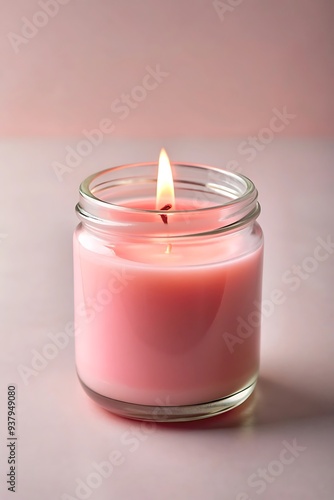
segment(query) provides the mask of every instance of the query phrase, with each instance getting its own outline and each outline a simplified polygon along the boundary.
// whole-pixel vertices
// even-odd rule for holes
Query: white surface
[[[313,254],[318,238],[334,237],[333,211],[334,172],[332,166],[334,144],[326,141],[286,141],[275,139],[250,164],[237,152],[238,142],[171,141],[164,145],[173,160],[202,162],[222,166],[229,160],[236,160],[244,173],[253,179],[259,189],[262,212],[260,220],[265,236],[264,299],[268,299],[274,289],[280,289],[286,299],[263,321],[261,377],[255,397],[241,408],[229,414],[197,423],[171,425],[161,424],[149,429],[140,423],[118,418],[100,409],[86,397],[75,378],[73,340],[25,384],[18,372],[18,365],[31,366],[32,350],[40,351],[51,341],[47,334],[61,332],[72,318],[72,267],[71,242],[72,232],[77,222],[74,212],[79,182],[89,173],[111,165],[157,158],[161,142],[105,142],[59,183],[50,165],[53,160],[62,161],[67,141],[10,141],[1,144],[1,334],[1,374],[0,401],[1,463],[0,498],[26,500],[67,498],[65,492],[75,498],[76,478],[86,479],[94,470],[93,462],[105,461],[113,450],[118,449],[125,460],[86,497],[93,500],[126,499],[192,500],[253,499],[333,500],[334,494],[333,466],[334,454],[333,412],[334,408],[333,315],[334,252],[303,280],[296,291],[281,280],[284,274]],[[18,433],[17,494],[6,492],[6,390],[9,383],[17,383]],[[294,439],[304,449],[293,462],[278,470],[273,464],[284,448],[283,440],[292,443]],[[263,494],[247,482],[251,475],[268,466],[279,475],[270,477]]]

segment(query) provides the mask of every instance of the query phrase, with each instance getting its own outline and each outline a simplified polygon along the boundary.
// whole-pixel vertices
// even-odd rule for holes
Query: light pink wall
[[[211,0],[47,0],[52,3],[62,2],[56,15],[48,18],[45,26],[29,39],[25,37],[18,42],[16,54],[8,36],[10,32],[22,36],[23,17],[43,23],[46,17],[36,15],[45,0],[1,0],[0,42],[1,70],[0,93],[1,105],[0,128],[2,135],[40,135],[53,136],[80,135],[83,129],[96,127],[102,118],[109,117],[116,125],[113,134],[117,136],[240,136],[258,131],[269,123],[273,107],[282,110],[285,105],[288,112],[297,115],[283,131],[281,135],[334,135],[332,90],[334,86],[333,56],[334,40],[334,1],[327,0],[222,0],[226,10],[224,19],[220,19]],[[148,65],[154,68],[157,64],[170,75],[123,119],[109,108],[111,103],[141,83]]]

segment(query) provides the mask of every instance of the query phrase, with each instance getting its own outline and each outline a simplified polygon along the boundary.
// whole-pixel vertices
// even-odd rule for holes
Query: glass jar
[[[131,418],[165,421],[191,420],[216,415],[241,404],[252,392],[255,386],[259,367],[263,243],[262,231],[256,220],[260,211],[256,188],[250,180],[242,175],[203,165],[173,164],[175,203],[173,210],[155,210],[157,163],[122,165],[89,176],[80,186],[80,200],[76,207],[80,222],[74,234],[74,276],[77,374],[84,389],[95,401],[112,412]]]

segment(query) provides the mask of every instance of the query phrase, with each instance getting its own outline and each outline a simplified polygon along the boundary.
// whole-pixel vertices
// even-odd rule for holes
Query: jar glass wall
[[[74,234],[74,277],[75,289],[76,365],[79,378],[86,392],[101,405],[120,415],[148,420],[184,420],[201,418],[223,412],[241,403],[251,394],[256,382],[259,364],[260,321],[254,322],[254,313],[260,319],[263,241],[262,231],[256,220],[259,213],[256,190],[252,182],[243,176],[208,166],[173,164],[176,206],[170,211],[155,210],[157,164],[138,164],[117,167],[92,175],[81,184],[77,213],[81,221]]]

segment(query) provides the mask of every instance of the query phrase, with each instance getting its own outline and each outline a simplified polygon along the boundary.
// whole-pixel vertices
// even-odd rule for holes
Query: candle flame
[[[172,171],[169,159],[166,152],[163,147],[160,152],[159,161],[156,197],[156,210],[163,210],[165,206],[169,207],[168,209],[175,207],[174,185]]]

